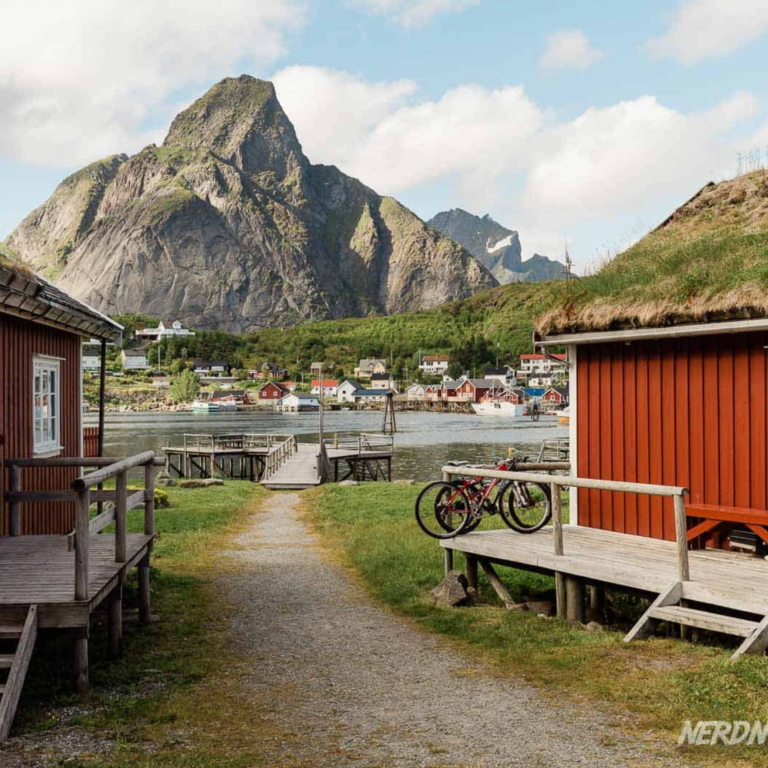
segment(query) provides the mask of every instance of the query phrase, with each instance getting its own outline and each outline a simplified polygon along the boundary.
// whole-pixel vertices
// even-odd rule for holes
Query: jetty
[[[165,467],[169,475],[185,479],[223,477],[230,479],[249,480],[274,490],[299,490],[314,487],[326,481],[338,482],[350,479],[361,481],[392,481],[393,435],[361,434],[354,437],[333,437],[324,439],[321,443],[299,443],[296,435],[266,434],[183,434],[175,443],[171,441],[162,449],[165,454]]]

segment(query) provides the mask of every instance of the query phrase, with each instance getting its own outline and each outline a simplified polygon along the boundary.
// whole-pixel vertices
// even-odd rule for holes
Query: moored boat
[[[211,413],[219,411],[219,405],[218,403],[202,400],[195,400],[192,404],[192,411],[198,413]]]
[[[471,403],[471,407],[477,415],[486,416],[502,416],[513,417],[522,416],[524,411],[524,406],[507,401],[499,400],[485,400],[475,403]]]

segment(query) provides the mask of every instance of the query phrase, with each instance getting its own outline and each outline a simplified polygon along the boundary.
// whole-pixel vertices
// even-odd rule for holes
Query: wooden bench
[[[711,537],[717,534],[723,533],[736,527],[743,526],[761,538],[764,542],[768,543],[768,511],[763,510],[704,504],[686,504],[687,517],[702,520],[687,530],[687,539],[690,544],[703,536]]]

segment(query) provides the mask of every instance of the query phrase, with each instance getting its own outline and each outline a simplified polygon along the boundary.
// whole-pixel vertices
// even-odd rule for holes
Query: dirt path
[[[252,530],[238,542],[245,548],[234,554],[245,566],[231,584],[233,600],[247,608],[236,618],[235,637],[252,659],[245,684],[265,705],[262,721],[253,725],[273,735],[266,758],[280,765],[408,768],[420,766],[503,768],[514,766],[601,766],[648,765],[655,762],[646,747],[616,731],[591,711],[580,712],[573,704],[554,705],[524,683],[492,677],[437,639],[421,632],[376,605],[336,565],[329,563],[306,524],[299,518],[297,494],[274,494],[263,514],[256,516]],[[671,756],[669,764],[680,765],[680,760]]]

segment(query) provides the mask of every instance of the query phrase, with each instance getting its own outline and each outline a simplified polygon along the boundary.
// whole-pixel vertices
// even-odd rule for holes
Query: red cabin
[[[264,402],[277,402],[287,394],[290,394],[288,388],[275,382],[270,381],[263,385],[258,391],[258,400]]]

